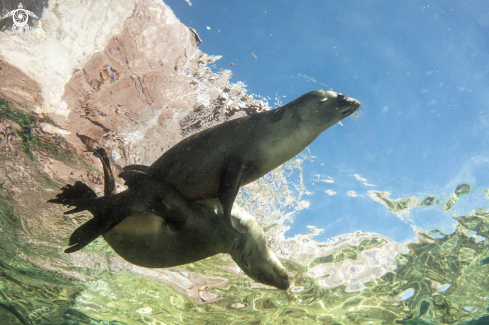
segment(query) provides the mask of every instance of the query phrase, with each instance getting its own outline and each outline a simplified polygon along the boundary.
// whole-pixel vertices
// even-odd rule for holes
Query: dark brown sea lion
[[[183,140],[171,148],[151,165],[146,171],[149,178],[155,181],[166,181],[191,200],[218,197],[223,207],[225,216],[229,218],[234,201],[240,187],[256,180],[300,153],[320,134],[328,128],[355,112],[360,106],[360,102],[335,92],[319,90],[310,92],[279,108],[231,120],[195,134]],[[240,226],[238,222],[231,218],[232,226],[240,232],[245,232],[246,228]],[[128,172],[121,175],[127,177]]]
[[[269,246],[265,235],[256,219],[235,204],[230,214],[248,229],[247,234],[238,234],[224,217],[221,205],[217,199],[209,199],[192,202],[170,186],[160,183],[157,190],[163,195],[164,206],[160,206],[159,216],[147,211],[131,213],[113,228],[102,235],[109,245],[123,258],[131,263],[144,267],[157,268],[172,267],[197,261],[219,253],[229,253],[242,270],[255,281],[285,290],[289,287],[288,277],[286,271]],[[75,186],[66,186],[58,197],[73,199],[93,198],[97,197],[92,189],[82,182],[76,182]],[[105,180],[104,193],[108,196],[115,194],[115,182],[105,150],[99,148],[95,151],[103,163]],[[94,218],[83,226],[105,217],[105,210],[100,214],[95,210]],[[171,221],[172,219],[185,220],[184,224],[175,227]]]

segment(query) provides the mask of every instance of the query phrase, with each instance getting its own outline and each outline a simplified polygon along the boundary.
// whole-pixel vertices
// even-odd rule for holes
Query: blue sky
[[[401,241],[414,236],[408,223],[397,218],[383,207],[365,196],[353,198],[346,195],[346,190],[354,190],[362,196],[370,189],[392,192],[391,198],[432,195],[447,197],[460,182],[467,182],[473,186],[472,194],[461,198],[458,207],[446,215],[439,206],[412,210],[413,224],[426,228],[447,227],[453,214],[465,214],[485,203],[483,189],[489,189],[489,180],[486,176],[489,154],[486,143],[489,127],[489,2],[485,1],[280,1],[192,1],[192,7],[184,0],[165,1],[184,24],[197,30],[203,41],[199,48],[205,53],[224,56],[216,63],[215,72],[222,68],[233,70],[232,82],[242,81],[248,85],[248,92],[272,98],[271,105],[278,94],[285,103],[306,92],[324,87],[299,76],[303,74],[329,86],[334,90],[359,99],[363,105],[363,113],[355,122],[350,118],[343,121],[344,127],[334,126],[322,134],[309,148],[316,160],[303,164],[307,188],[315,193],[308,197],[312,207],[300,213],[288,235],[307,231],[305,226],[311,224],[327,229],[320,239],[358,230],[379,232]],[[311,185],[316,174],[331,176],[337,181],[333,184]],[[359,174],[376,187],[365,187],[352,174]],[[338,193],[331,197],[323,192],[328,188]]]

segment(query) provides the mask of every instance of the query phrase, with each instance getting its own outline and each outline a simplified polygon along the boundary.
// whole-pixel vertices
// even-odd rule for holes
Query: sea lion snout
[[[287,290],[290,286],[290,282],[289,282],[287,273],[284,268],[277,269],[277,267],[271,266],[272,272],[269,271],[259,272],[255,280],[257,280],[261,283],[268,285],[274,286],[282,290]]]
[[[274,267],[274,270],[277,275],[278,275],[276,278],[276,284],[279,289],[286,290],[289,288],[290,284],[288,277],[288,275],[285,269],[286,268],[280,267],[281,268]]]
[[[342,112],[343,117],[345,117],[349,116],[359,109],[361,105],[361,103],[356,99],[348,97],[338,92],[337,97],[338,103],[344,107],[345,109],[346,110]]]
[[[261,283],[263,283],[274,286],[282,290],[287,290],[290,285],[289,278],[286,270],[275,255],[270,254],[269,261],[270,265],[266,274],[267,279]]]

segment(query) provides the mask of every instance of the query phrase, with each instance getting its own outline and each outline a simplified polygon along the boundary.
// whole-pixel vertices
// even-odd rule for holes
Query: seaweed
[[[62,148],[68,146],[66,141],[61,136],[47,137],[40,138],[33,130],[41,121],[57,126],[50,118],[39,118],[36,114],[26,112],[16,108],[10,103],[0,98],[0,119],[6,119],[18,125],[20,127],[14,131],[20,138],[20,149],[26,154],[29,159],[34,161],[37,160],[32,150],[35,150],[52,156],[58,160],[72,159],[75,156],[70,151]]]

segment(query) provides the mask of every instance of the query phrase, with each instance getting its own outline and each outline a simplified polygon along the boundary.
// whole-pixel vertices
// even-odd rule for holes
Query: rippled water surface
[[[24,115],[2,101],[1,112],[4,119],[22,126],[29,137],[11,152],[3,152],[1,171],[5,181],[1,191],[1,301],[0,316],[10,324],[149,324],[221,322],[232,323],[295,323],[392,324],[396,322],[402,324],[458,323],[483,316],[486,312],[489,283],[486,276],[489,253],[486,238],[489,234],[489,213],[477,208],[471,215],[455,218],[458,224],[454,233],[446,234],[420,232],[417,242],[407,245],[405,251],[388,249],[390,239],[368,235],[352,244],[333,249],[325,256],[309,258],[300,255],[312,252],[305,250],[294,251],[284,243],[275,243],[279,256],[294,255],[283,262],[294,283],[288,291],[282,291],[256,284],[237,270],[228,256],[221,255],[176,268],[157,270],[136,267],[122,260],[100,239],[79,253],[69,255],[61,253],[73,224],[89,217],[83,214],[78,215],[71,221],[60,213],[60,209],[44,208],[42,214],[38,213],[38,204],[30,201],[25,193],[39,192],[47,199],[53,194],[42,190],[46,188],[58,189],[60,185],[45,176],[40,168],[42,159],[61,159],[81,169],[90,168],[73,155],[53,145],[50,139],[40,139],[32,132],[33,123]],[[388,268],[387,259],[392,259],[397,267]],[[310,237],[304,236],[298,239],[306,245]],[[262,187],[275,182],[261,180]],[[358,277],[365,270],[368,275]]]
[[[489,6],[470,0],[464,8],[455,2],[413,3],[402,9],[372,2],[352,5],[278,1],[276,5],[253,2],[242,6],[179,1],[168,1],[184,22],[200,32],[182,25],[165,4],[144,0],[132,11],[122,5],[95,3],[88,23],[69,10],[76,2],[36,4],[36,13],[45,20],[33,22],[31,36],[9,31],[9,21],[0,21],[0,245],[0,324],[112,324],[343,324],[489,324],[489,213],[486,208],[489,193],[489,156],[484,142],[487,137],[487,39]],[[362,101],[362,109],[325,132],[302,153],[259,180],[240,189],[236,202],[258,220],[272,249],[286,268],[292,286],[284,291],[252,281],[227,254],[219,254],[194,263],[163,269],[142,268],[124,260],[100,237],[81,251],[70,254],[63,253],[74,230],[93,217],[88,211],[65,216],[66,208],[48,203],[70,179],[87,182],[102,196],[104,176],[99,161],[83,151],[100,145],[107,148],[115,169],[134,163],[151,164],[160,154],[185,137],[226,120],[270,109],[273,99],[277,107],[308,91],[330,86]],[[228,82],[232,72],[220,69],[231,69],[237,78],[249,78],[249,88],[264,92],[250,97],[243,82]],[[218,52],[222,47],[223,58],[198,52],[197,48]],[[2,2],[1,14],[18,3]],[[116,180],[119,192],[124,188],[122,180]]]

